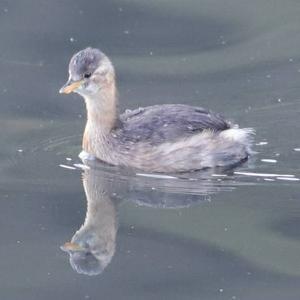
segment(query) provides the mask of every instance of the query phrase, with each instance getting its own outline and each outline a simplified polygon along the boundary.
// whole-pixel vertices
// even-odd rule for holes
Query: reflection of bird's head
[[[70,255],[70,263],[73,269],[78,273],[88,275],[97,275],[103,272],[103,271],[110,262],[114,254],[114,246],[110,249],[111,247],[94,234],[88,232],[84,230],[79,230],[73,237],[71,242],[68,242],[61,246],[61,249],[66,252]]]
[[[64,93],[68,94],[72,92],[80,93],[83,96],[93,97],[92,96],[108,86],[114,81],[114,69],[112,64],[106,55],[99,50],[94,48],[89,47],[76,53],[71,59],[69,65],[69,78],[66,84],[60,89],[60,93]]]

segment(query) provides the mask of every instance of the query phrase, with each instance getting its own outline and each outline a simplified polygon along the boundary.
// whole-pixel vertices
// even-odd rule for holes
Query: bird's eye
[[[90,78],[91,77],[91,73],[85,73],[84,76],[84,78]]]

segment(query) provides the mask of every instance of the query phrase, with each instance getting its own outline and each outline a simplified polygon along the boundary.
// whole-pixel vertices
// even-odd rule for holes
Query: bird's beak
[[[76,243],[70,242],[68,242],[66,243],[60,247],[61,249],[62,250],[66,252],[71,251],[83,251],[84,249],[83,247]]]
[[[68,94],[72,92],[79,87],[80,87],[83,82],[82,80],[77,81],[73,81],[69,79],[66,83],[59,91],[59,93],[63,93]]]

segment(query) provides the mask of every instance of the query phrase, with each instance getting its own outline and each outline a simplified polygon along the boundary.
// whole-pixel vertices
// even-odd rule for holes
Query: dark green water
[[[191,299],[299,300],[300,296],[300,140],[300,124],[298,120],[300,111],[300,4],[296,1],[255,0],[250,2],[233,0],[223,1],[210,0],[166,1],[43,1],[0,1],[0,88],[1,100],[0,123],[1,127],[0,154],[0,299],[10,300],[59,299]],[[250,162],[221,178],[210,173],[190,174],[184,178],[154,178],[105,166],[90,171],[74,168],[73,164],[79,163],[80,142],[85,120],[84,102],[76,95],[60,96],[57,91],[66,80],[68,60],[74,52],[89,45],[100,48],[110,56],[116,67],[122,109],[161,103],[183,103],[208,107],[236,121],[243,127],[254,127],[257,133],[255,149],[258,153]],[[101,257],[103,271],[95,277],[79,274],[70,266],[68,254],[59,247],[69,240],[85,221],[87,201],[92,212],[81,231],[97,239],[96,248],[106,248]],[[87,187],[87,196],[82,185],[82,176]]]

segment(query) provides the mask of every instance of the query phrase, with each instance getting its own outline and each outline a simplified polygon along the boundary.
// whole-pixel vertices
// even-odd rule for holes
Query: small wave
[[[285,174],[280,174],[264,173],[248,172],[234,172],[234,174],[239,175],[249,176],[260,177],[291,177],[289,178],[295,177],[295,175]]]

